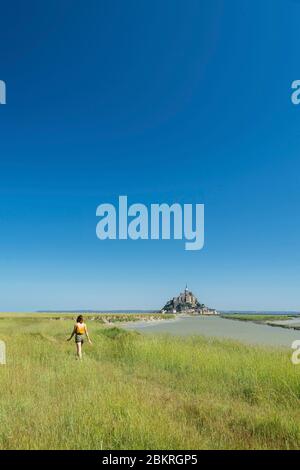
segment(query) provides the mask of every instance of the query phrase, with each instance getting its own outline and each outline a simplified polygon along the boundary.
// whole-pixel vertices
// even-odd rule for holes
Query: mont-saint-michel
[[[204,304],[199,302],[193,293],[189,290],[187,284],[184,291],[180,295],[169,300],[161,310],[161,313],[182,313],[198,315],[218,315],[217,310],[208,307]]]

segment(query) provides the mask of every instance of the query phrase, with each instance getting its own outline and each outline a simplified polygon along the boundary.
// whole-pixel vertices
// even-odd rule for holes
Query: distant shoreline
[[[272,314],[274,315],[263,313],[265,314],[223,314],[220,316],[224,319],[237,321],[248,322],[270,326],[275,327],[287,329],[300,330],[300,317],[299,313],[289,314]]]
[[[89,314],[140,314],[144,315],[153,314],[161,314],[160,310],[137,309],[111,310],[74,309],[75,310],[39,310],[29,313],[46,314]],[[218,310],[220,315],[265,315],[272,316],[283,315],[300,316],[300,311],[280,310],[269,311],[261,310],[252,311],[240,310]],[[4,312],[7,313],[28,313],[26,312]],[[179,316],[179,313],[175,314]]]

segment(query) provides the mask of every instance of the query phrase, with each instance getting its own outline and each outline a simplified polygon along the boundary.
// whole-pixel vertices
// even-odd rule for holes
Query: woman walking
[[[82,347],[84,340],[84,336],[85,334],[87,338],[89,343],[92,344],[91,340],[90,340],[87,328],[82,315],[79,315],[76,320],[76,322],[74,326],[73,331],[68,341],[70,341],[75,334],[75,340],[77,353],[77,357],[82,360]]]

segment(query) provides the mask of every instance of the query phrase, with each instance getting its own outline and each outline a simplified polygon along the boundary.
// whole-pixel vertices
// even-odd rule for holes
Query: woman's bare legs
[[[77,357],[80,359],[82,359],[82,343],[80,342],[76,342],[77,353]]]

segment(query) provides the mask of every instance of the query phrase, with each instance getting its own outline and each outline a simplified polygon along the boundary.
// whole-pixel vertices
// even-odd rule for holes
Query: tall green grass
[[[56,321],[40,318],[0,319],[0,338],[7,343],[7,366],[0,366],[0,449],[272,449],[294,449],[300,447],[300,368],[291,364],[289,351],[246,346],[235,342],[195,337],[185,338],[143,335],[113,327],[106,327],[96,322],[88,323],[93,346],[85,344],[83,362],[75,360],[75,343],[67,343],[66,339],[73,325],[72,321]]]

